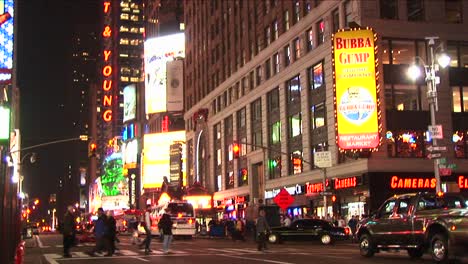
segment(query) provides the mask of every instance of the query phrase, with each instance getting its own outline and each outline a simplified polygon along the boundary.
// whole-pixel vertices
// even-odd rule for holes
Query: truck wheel
[[[361,256],[368,257],[372,257],[374,254],[374,245],[370,235],[368,234],[364,234],[360,237],[359,242],[359,247]]]
[[[421,258],[423,256],[424,252],[423,248],[410,248],[412,249],[408,249],[408,254],[411,258],[415,259],[417,258]]]
[[[440,234],[436,234],[432,237],[431,242],[431,251],[432,259],[438,263],[446,263],[448,260],[448,243],[447,239],[444,235]]]

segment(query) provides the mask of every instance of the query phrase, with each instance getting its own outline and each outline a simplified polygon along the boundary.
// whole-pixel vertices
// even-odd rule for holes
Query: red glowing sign
[[[458,185],[460,189],[468,189],[468,178],[462,175],[461,174],[458,178]]]
[[[306,183],[306,195],[311,195],[318,194],[320,192],[324,191],[323,184],[324,183],[316,183],[312,184],[310,183]],[[326,184],[326,186],[329,186],[329,182],[327,179]]]
[[[169,118],[166,114],[161,122],[162,130],[162,132],[168,132],[169,130]]]
[[[356,187],[357,185],[357,178],[355,177],[351,177],[349,178],[339,179],[335,179],[334,182],[334,188],[336,189],[340,189]]]
[[[391,189],[410,189],[431,188],[435,188],[436,186],[436,179],[434,178],[400,178],[397,176],[392,176],[390,184]]]

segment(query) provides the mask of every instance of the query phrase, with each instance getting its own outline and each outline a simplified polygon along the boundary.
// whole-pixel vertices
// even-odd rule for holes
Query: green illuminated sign
[[[112,159],[108,158],[104,163],[103,169],[105,173],[101,177],[101,183],[103,195],[104,196],[128,195],[128,185],[126,179],[123,174],[123,163],[120,155],[118,158],[114,158]]]

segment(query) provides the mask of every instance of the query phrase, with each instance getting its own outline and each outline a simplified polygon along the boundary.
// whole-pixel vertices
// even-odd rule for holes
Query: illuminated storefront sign
[[[458,182],[458,187],[461,189],[468,189],[468,177],[466,177],[462,175],[461,174],[458,178],[457,184]]]
[[[11,82],[13,61],[13,43],[14,39],[13,34],[14,22],[13,24],[14,8],[14,0],[0,0],[0,64],[0,84],[7,84]]]
[[[212,197],[209,195],[194,195],[192,196],[184,196],[184,201],[185,199],[188,203],[192,204],[194,209],[208,209],[212,208]]]
[[[436,179],[434,178],[423,178],[413,177],[405,178],[401,178],[397,176],[392,176],[390,180],[390,187],[393,189],[418,189],[431,188],[435,188],[436,186]]]
[[[291,195],[296,195],[303,194],[303,192],[304,186],[302,186],[298,184],[294,185],[296,186],[284,187],[288,192]],[[280,189],[274,189],[267,191],[265,191],[265,199],[270,199],[275,197],[283,188],[278,188]]]
[[[150,39],[145,41],[144,48],[145,70],[145,108],[146,114],[156,113],[176,110],[182,107],[182,79],[183,69],[182,64],[178,63],[171,66],[172,72],[170,76],[169,84],[170,88],[167,87],[167,75],[166,71],[167,63],[172,61],[176,58],[185,58],[185,41],[184,32],[172,35]],[[168,108],[168,101],[171,101],[174,108]]]
[[[334,188],[335,190],[349,188],[356,187],[358,183],[358,181],[357,177],[348,177],[350,178],[338,179],[339,178],[334,179]]]
[[[110,122],[112,119],[112,110],[113,104],[116,104],[118,102],[113,102],[113,86],[115,85],[113,82],[113,56],[112,51],[110,48],[112,45],[112,31],[110,26],[105,22],[110,21],[111,17],[111,2],[104,2],[103,8],[104,18],[105,16],[102,34],[104,44],[103,57],[103,67],[101,71],[102,77],[102,88],[103,92],[102,107],[102,117],[105,122]]]
[[[376,82],[376,70],[375,55],[377,51],[374,44],[375,36],[372,30],[352,30],[338,32],[334,35],[333,42],[334,68],[335,94],[336,98],[335,105],[336,112],[337,144],[341,150],[350,150],[373,149],[377,148],[380,142],[379,131],[378,96],[378,88]]]
[[[128,85],[123,89],[124,97],[124,105],[123,122],[129,121],[130,120],[135,119],[136,115],[136,85],[134,84],[130,84],[132,85]]]
[[[176,142],[185,142],[185,131],[176,131],[174,132],[163,133],[145,134],[144,137],[144,143],[142,171],[142,178],[143,188],[159,188],[162,184],[164,176],[168,177],[170,174],[170,146]],[[183,185],[186,185],[186,171],[183,167],[182,171]],[[185,155],[182,158],[182,163],[185,164]]]

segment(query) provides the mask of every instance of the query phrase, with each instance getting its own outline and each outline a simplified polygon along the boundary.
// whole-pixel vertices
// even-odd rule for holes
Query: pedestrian
[[[151,211],[151,205],[147,205],[147,206],[146,210],[144,214],[144,218],[143,225],[145,230],[146,236],[140,247],[141,249],[144,245],[145,250],[145,254],[148,255],[148,254],[153,251],[150,248],[151,241],[152,237],[151,228],[151,219],[150,215]]]
[[[168,254],[169,252],[169,247],[171,243],[173,235],[172,234],[172,230],[173,222],[170,215],[169,214],[169,209],[165,208],[165,212],[162,216],[160,222],[159,220],[158,227],[160,231],[161,229],[164,238],[163,239],[163,250],[164,254]]]
[[[63,246],[64,258],[68,258],[72,257],[70,253],[70,249],[73,245],[75,241],[76,232],[75,228],[74,219],[75,219],[74,214],[74,207],[72,206],[68,206],[63,221],[62,226],[63,242]]]
[[[108,231],[106,235],[109,248],[108,256],[112,256],[112,254],[114,254],[116,249],[115,245],[116,239],[116,235],[117,231],[116,230],[116,221],[113,215],[113,211],[112,210],[108,210],[110,211],[107,211],[107,223],[106,221],[107,227],[107,231]]]
[[[270,232],[270,227],[265,217],[265,211],[264,209],[260,209],[258,218],[257,219],[256,223],[257,241],[257,250],[260,251],[265,251],[267,248],[266,243],[267,233]]]
[[[351,216],[350,220],[348,222],[348,226],[349,226],[351,230],[352,240],[353,243],[356,242],[356,238],[355,235],[357,230],[358,218],[357,214],[356,216]]]
[[[103,208],[98,208],[97,215],[98,215],[98,219],[94,221],[94,231],[96,243],[94,248],[90,253],[91,256],[96,256],[94,255],[98,252],[102,252],[102,250],[107,250],[108,254],[107,255],[111,252],[109,248],[109,244],[107,241],[107,218],[104,212]]]
[[[136,245],[138,243],[139,245],[140,241],[138,231],[138,227],[139,223],[137,220],[136,216],[132,216],[129,222],[130,232],[131,230],[132,236],[132,245]]]
[[[285,214],[284,222],[283,223],[285,227],[289,227],[291,224],[291,219],[289,215],[290,214]]]

